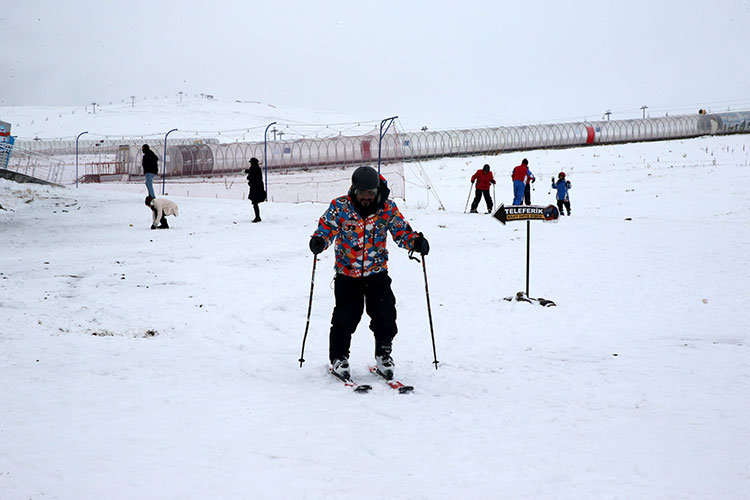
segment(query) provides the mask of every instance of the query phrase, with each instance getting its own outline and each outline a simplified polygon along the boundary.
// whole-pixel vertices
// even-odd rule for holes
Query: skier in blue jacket
[[[569,196],[569,190],[571,189],[571,185],[570,181],[566,180],[566,175],[563,171],[558,174],[558,179],[556,182],[553,176],[552,181],[552,188],[557,190],[556,196],[557,204],[560,216],[564,215],[563,210],[563,205],[567,210],[567,215],[570,216],[571,212]]]

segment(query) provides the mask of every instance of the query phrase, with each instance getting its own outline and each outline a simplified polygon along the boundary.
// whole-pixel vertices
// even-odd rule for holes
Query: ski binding
[[[406,385],[399,381],[395,379],[390,379],[386,378],[384,374],[378,370],[377,366],[367,366],[370,372],[384,380],[391,389],[397,390],[401,394],[406,394],[411,393],[414,389],[414,387],[410,385]]]
[[[372,388],[372,386],[365,384],[359,384],[355,382],[350,378],[349,379],[345,379],[341,377],[337,374],[329,367],[329,373],[334,377],[341,382],[343,382],[345,386],[351,388],[354,392],[361,393],[365,393],[369,392]]]

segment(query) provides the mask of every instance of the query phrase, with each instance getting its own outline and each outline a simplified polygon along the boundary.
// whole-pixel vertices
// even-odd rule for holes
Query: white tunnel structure
[[[676,139],[718,134],[750,133],[750,111],[709,114],[698,114],[636,119],[469,129],[459,130],[390,133],[384,136],[379,150],[379,134],[313,139],[285,140],[221,144],[211,143],[196,145],[172,145],[167,148],[166,176],[200,176],[235,173],[246,169],[250,158],[257,157],[263,164],[265,152],[268,169],[309,168],[343,165],[377,164],[379,155],[382,162],[407,161],[454,156],[466,156],[536,149],[561,148]],[[127,173],[138,175],[142,173],[140,149],[131,147],[123,166]],[[162,158],[164,149],[157,146],[154,151]]]

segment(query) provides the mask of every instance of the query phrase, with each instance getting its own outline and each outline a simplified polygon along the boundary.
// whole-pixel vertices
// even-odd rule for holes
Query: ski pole
[[[472,182],[469,193],[467,197],[466,203],[465,206],[464,213],[466,213],[468,207],[469,199],[470,199],[474,184],[474,181],[472,181]]]
[[[300,364],[300,369],[304,361],[304,355],[306,339],[308,332],[309,328],[313,296],[315,273],[317,259],[317,255],[313,255],[313,264],[311,282],[310,293],[306,325],[302,345],[301,355],[299,360]]]
[[[492,184],[492,195],[493,207],[496,206],[496,199],[495,188],[495,184]]]
[[[427,276],[426,265],[426,257],[422,254],[422,264],[425,283],[426,300],[427,304],[429,322],[432,344],[434,361],[433,362],[437,371],[439,361],[437,360],[436,351],[433,323],[432,319]],[[420,259],[413,256],[414,251],[413,250],[409,252],[409,259],[415,260],[419,262]]]

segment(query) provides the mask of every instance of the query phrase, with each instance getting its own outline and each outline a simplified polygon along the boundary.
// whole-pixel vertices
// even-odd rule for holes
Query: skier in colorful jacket
[[[359,167],[353,173],[351,187],[347,195],[335,198],[322,216],[309,244],[310,250],[317,255],[330,246],[335,241],[335,275],[334,284],[335,305],[332,316],[329,340],[329,356],[334,374],[347,380],[350,375],[348,360],[352,335],[356,329],[365,308],[371,319],[370,326],[375,338],[375,355],[378,368],[389,378],[393,377],[392,342],[397,332],[395,298],[391,289],[391,280],[387,271],[388,252],[386,248],[387,233],[402,248],[425,255],[429,252],[429,244],[422,234],[414,231],[404,219],[395,203],[388,198],[390,191],[384,178],[372,167]]]
[[[531,183],[535,182],[535,178],[528,166],[528,160],[524,158],[521,164],[515,167],[511,175],[513,182],[514,198],[513,205],[521,205],[526,193],[526,204],[530,206],[530,188],[526,188],[530,180]]]
[[[488,164],[485,164],[482,169],[476,171],[476,172],[471,178],[472,183],[476,182],[476,186],[475,197],[471,206],[470,213],[477,213],[477,208],[483,195],[487,206],[487,213],[492,212],[493,202],[489,190],[491,184],[495,184],[496,182]]]

